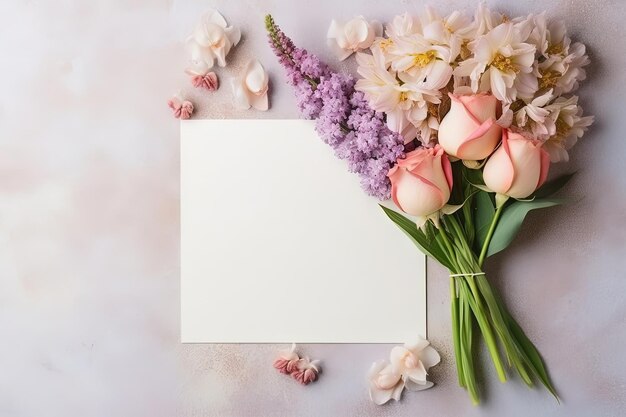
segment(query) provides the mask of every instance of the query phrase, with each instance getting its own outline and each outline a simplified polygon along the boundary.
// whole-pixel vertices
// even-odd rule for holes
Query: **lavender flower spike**
[[[398,133],[393,132],[386,126],[383,114],[372,110],[363,94],[354,89],[355,82],[352,76],[333,72],[314,55],[301,48],[296,47],[275,23],[269,14],[265,20],[270,45],[286,72],[288,81],[294,88],[300,113],[304,118],[316,120],[316,129],[321,138],[335,150],[336,156],[347,162],[349,170],[360,175],[362,188],[370,195],[382,200],[389,199],[391,186],[387,173],[397,160],[404,155],[403,137]]]

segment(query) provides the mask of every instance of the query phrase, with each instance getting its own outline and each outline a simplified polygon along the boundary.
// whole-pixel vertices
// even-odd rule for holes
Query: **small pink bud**
[[[289,374],[298,370],[299,358],[298,359],[294,359],[287,362],[286,369]]]
[[[189,119],[191,116],[194,110],[193,104],[189,101],[184,101],[181,108],[180,115],[180,119]]]
[[[297,380],[300,384],[307,385],[317,379],[317,374],[315,370],[313,369],[307,369],[305,370],[300,370],[293,373],[292,374],[293,378]]]
[[[185,119],[189,119],[191,116],[194,110],[193,104],[189,101],[181,101],[181,99],[177,97],[173,97],[172,99],[168,100],[167,104],[173,112],[174,118]]]
[[[196,74],[191,76],[191,81],[194,87],[199,88],[203,88],[209,91],[216,91],[219,87],[219,83],[217,75],[213,71],[203,75]]]
[[[274,368],[278,370],[280,373],[285,374],[289,374],[290,372],[286,369],[289,362],[289,361],[285,359],[280,358],[275,360],[273,364]]]

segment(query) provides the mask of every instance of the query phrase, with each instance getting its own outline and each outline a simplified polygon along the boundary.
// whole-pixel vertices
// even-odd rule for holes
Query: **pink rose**
[[[415,216],[428,216],[440,210],[449,200],[453,181],[451,167],[449,160],[443,149],[438,145],[433,148],[420,148],[408,153],[404,159],[399,159],[394,167],[388,173],[392,186],[392,197],[395,203],[402,211]]]
[[[550,162],[549,155],[542,147],[541,142],[532,139],[528,139],[521,135],[504,129],[502,137],[502,144],[490,157],[484,167],[483,175],[486,186],[497,193],[518,199],[527,197],[543,184],[547,178]]]
[[[499,105],[498,100],[492,95],[488,94],[466,95],[457,95],[449,94],[451,101],[451,108],[440,123],[438,134],[438,142],[448,154],[464,160],[481,160],[489,156],[494,150],[501,138],[501,127],[496,124],[496,115]]]

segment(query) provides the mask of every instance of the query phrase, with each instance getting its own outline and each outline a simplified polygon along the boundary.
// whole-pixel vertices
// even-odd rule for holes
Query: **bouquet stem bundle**
[[[459,385],[467,390],[473,403],[479,404],[479,390],[477,386],[475,357],[476,339],[475,329],[479,329],[500,382],[507,381],[506,368],[511,367],[530,388],[538,380],[558,399],[539,352],[509,312],[503,302],[489,282],[483,268],[487,256],[503,249],[518,231],[524,216],[530,210],[559,204],[560,200],[535,198],[531,201],[506,202],[496,208],[493,196],[486,192],[475,188],[466,180],[465,193],[457,193],[456,199],[464,203],[461,209],[452,214],[442,217],[438,229],[430,221],[421,229],[411,220],[388,208],[381,206],[389,218],[401,228],[424,253],[435,259],[449,270],[450,276],[451,315],[455,358]],[[553,193],[572,177],[568,175],[547,183],[537,191],[535,197]],[[473,177],[478,180],[479,171],[467,169],[459,162],[452,165],[455,177]]]

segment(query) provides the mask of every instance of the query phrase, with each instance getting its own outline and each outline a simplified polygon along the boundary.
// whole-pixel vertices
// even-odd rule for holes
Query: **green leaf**
[[[490,225],[495,213],[495,208],[488,192],[481,191],[476,194],[475,199],[476,203],[474,223],[475,231],[475,248],[477,253],[479,253],[485,241]]]
[[[549,392],[559,401],[558,395],[554,387],[551,382],[544,363],[538,351],[534,345],[525,334],[517,322],[508,313],[507,316],[510,328],[519,345],[525,354],[529,364],[539,379]]]
[[[487,256],[490,256],[503,250],[509,245],[517,234],[528,212],[532,210],[550,207],[562,204],[564,201],[560,199],[536,199],[531,201],[517,201],[505,208],[503,213],[497,225],[488,249]]]
[[[568,183],[571,178],[576,174],[574,171],[573,173],[565,174],[561,176],[549,181],[544,184],[538,189],[534,192],[533,196],[537,198],[544,198],[549,196],[555,193]]]
[[[414,222],[400,214],[384,206],[379,204],[385,213],[413,242],[423,253],[436,260],[448,269],[452,269],[452,266],[446,255],[439,246],[439,245],[435,243],[434,239],[430,239],[418,228]]]

